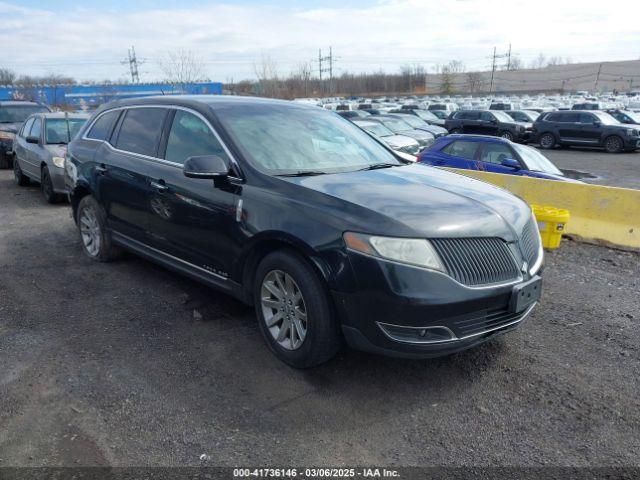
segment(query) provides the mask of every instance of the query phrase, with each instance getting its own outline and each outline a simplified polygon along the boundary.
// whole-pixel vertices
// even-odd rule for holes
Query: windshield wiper
[[[380,163],[378,164],[373,164],[358,170],[358,171],[377,170],[375,169],[389,168],[393,167],[400,166],[400,164],[390,163]]]
[[[301,170],[296,172],[276,175],[276,176],[285,177],[295,177],[312,176],[323,175],[327,173],[327,172],[320,171],[306,170]]]

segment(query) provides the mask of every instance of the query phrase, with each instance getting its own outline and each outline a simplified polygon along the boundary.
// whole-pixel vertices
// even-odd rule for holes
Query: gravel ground
[[[577,178],[588,183],[636,189],[640,189],[640,152],[613,154],[608,154],[602,150],[572,147],[563,149],[545,150],[540,151],[559,168],[572,178]]]
[[[444,358],[425,361],[404,361],[345,351],[329,363],[309,371],[294,371],[276,360],[263,344],[251,310],[234,300],[133,256],[110,264],[96,264],[84,257],[67,205],[47,206],[36,187],[18,188],[7,170],[0,175],[0,466],[157,465],[396,465],[627,466],[640,464],[640,328],[640,255],[566,241],[560,250],[547,255],[543,301],[518,330],[472,350]]]

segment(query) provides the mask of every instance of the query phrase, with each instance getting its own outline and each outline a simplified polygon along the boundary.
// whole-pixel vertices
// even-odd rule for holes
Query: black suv
[[[219,289],[255,306],[260,330],[273,353],[292,366],[307,367],[325,361],[337,351],[343,340],[355,348],[396,356],[425,357],[442,355],[468,348],[517,326],[533,308],[540,294],[543,256],[537,225],[528,205],[508,192],[464,176],[405,161],[349,121],[320,108],[283,101],[225,96],[165,96],[118,101],[98,110],[68,146],[65,181],[85,254],[96,262],[114,259],[121,247]]]
[[[525,142],[530,138],[531,130],[531,123],[518,122],[502,111],[472,110],[465,110],[452,113],[445,121],[445,127],[450,133],[455,134],[463,133],[468,134],[478,134],[502,137],[512,141],[521,142]]]
[[[33,102],[23,101],[2,101],[0,104],[0,169],[11,168],[13,164],[12,160],[14,155],[13,144],[16,134],[26,119],[31,115],[35,113],[46,112],[50,112],[49,108],[43,105]]]
[[[633,151],[640,147],[639,129],[622,124],[610,115],[600,111],[559,111],[542,113],[534,123],[532,140],[545,149],[550,149],[556,146],[575,146],[604,148],[608,153],[616,153],[624,151]]]

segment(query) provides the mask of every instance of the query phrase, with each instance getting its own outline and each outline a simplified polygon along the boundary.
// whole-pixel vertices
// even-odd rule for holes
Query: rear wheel
[[[499,136],[510,141],[513,141],[514,137],[513,133],[509,131],[502,131]]]
[[[52,204],[60,202],[62,200],[62,196],[56,193],[55,193],[52,181],[48,167],[44,166],[41,173],[41,188],[46,201]]]
[[[14,158],[13,166],[14,176],[16,183],[20,186],[25,186],[29,185],[30,181],[28,176],[24,175],[19,165],[18,159]]]
[[[624,144],[622,139],[616,135],[612,135],[605,139],[604,144],[605,150],[609,153],[617,153],[621,152],[624,148]]]
[[[101,262],[107,262],[116,259],[120,254],[120,249],[113,244],[111,236],[106,227],[106,215],[103,209],[92,196],[88,195],[81,199],[77,211],[77,223],[81,240],[85,254],[93,260]]]
[[[280,360],[296,368],[307,368],[323,363],[335,355],[341,344],[339,329],[326,288],[312,267],[297,253],[287,250],[280,250],[267,255],[260,264],[257,270],[254,283],[254,301],[260,329],[270,349]]]
[[[550,133],[545,133],[540,137],[539,142],[541,148],[546,149],[550,149],[554,147],[556,143],[556,141],[554,135]]]

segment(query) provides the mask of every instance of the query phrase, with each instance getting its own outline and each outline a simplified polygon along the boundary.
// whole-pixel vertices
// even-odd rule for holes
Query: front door
[[[149,204],[151,211],[149,230],[155,247],[162,251],[225,279],[230,272],[232,259],[237,257],[240,247],[236,233],[241,213],[241,187],[226,181],[216,187],[212,179],[186,178],[182,169],[185,160],[191,156],[214,155],[231,159],[207,121],[198,114],[178,108],[166,133],[166,145],[163,161],[155,162],[148,175],[152,191]]]

